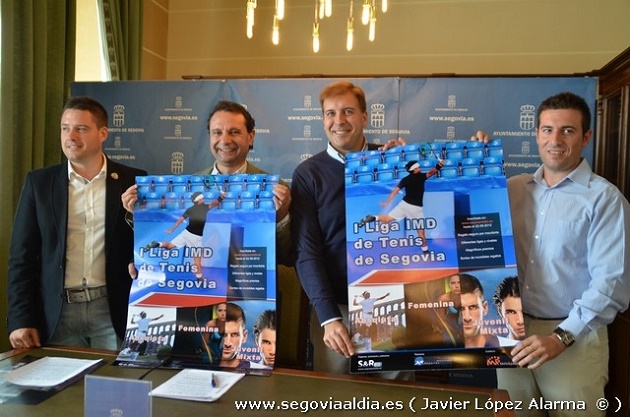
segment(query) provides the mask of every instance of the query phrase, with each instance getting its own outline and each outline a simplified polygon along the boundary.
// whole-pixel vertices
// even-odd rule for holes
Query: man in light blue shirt
[[[590,112],[585,100],[572,93],[562,93],[542,101],[538,111],[537,143],[542,165],[534,174],[522,174],[509,179],[508,185],[518,265],[519,280],[528,337],[512,350],[513,360],[520,368],[497,370],[499,388],[508,389],[511,399],[523,402],[519,416],[543,416],[547,412],[541,407],[554,401],[564,401],[565,407],[555,406],[548,410],[550,416],[574,416],[577,409],[586,410],[588,416],[605,415],[596,408],[596,401],[604,396],[604,388],[608,380],[608,339],[606,325],[613,321],[617,313],[627,308],[630,296],[630,204],[615,186],[593,172],[581,153],[592,137]]]

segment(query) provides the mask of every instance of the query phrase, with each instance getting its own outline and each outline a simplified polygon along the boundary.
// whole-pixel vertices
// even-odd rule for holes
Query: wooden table
[[[246,376],[216,402],[208,403],[158,398],[153,398],[153,417],[238,416],[242,417],[275,416],[333,416],[387,417],[420,415],[425,416],[491,416],[508,417],[516,415],[512,410],[493,410],[494,406],[502,407],[509,403],[508,393],[503,390],[474,387],[393,381],[363,376],[349,375],[336,375],[276,368],[271,376]],[[36,405],[0,404],[0,416],[40,417],[84,417],[84,382],[80,380]],[[91,359],[102,358],[106,364],[91,374],[119,378],[136,379],[145,373],[146,369],[116,367],[111,365],[117,356],[116,352],[68,348],[42,348],[29,350],[13,350],[0,355],[0,367],[5,368],[19,362],[26,355],[38,357],[53,356]],[[155,369],[143,379],[152,381],[154,388],[176,374],[177,370]]]

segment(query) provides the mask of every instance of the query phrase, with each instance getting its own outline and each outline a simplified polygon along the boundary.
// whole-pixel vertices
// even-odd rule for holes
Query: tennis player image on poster
[[[357,352],[351,359],[351,371],[356,373],[380,371],[514,366],[507,350],[524,336],[522,322],[515,318],[523,309],[516,306],[514,293],[504,306],[495,300],[505,292],[505,278],[516,276],[516,262],[500,139],[488,143],[458,141],[411,144],[383,151],[366,151],[346,155],[346,203],[349,303],[351,335]]]
[[[255,337],[254,325],[263,311],[276,311],[275,208],[271,189],[279,179],[277,175],[241,174],[237,175],[174,175],[138,177],[138,202],[133,214],[135,264],[139,277],[133,282],[130,295],[127,334],[118,358],[119,364],[130,366],[156,366],[167,360],[172,367],[203,366],[247,372],[273,368],[264,359]],[[273,342],[275,356],[275,314],[272,334],[267,330],[266,344]]]

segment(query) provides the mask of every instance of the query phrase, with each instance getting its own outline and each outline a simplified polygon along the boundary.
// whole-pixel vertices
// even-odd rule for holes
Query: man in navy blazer
[[[69,161],[28,172],[16,211],[11,240],[8,276],[8,327],[10,343],[14,348],[39,346],[43,344],[59,344],[111,349],[117,349],[126,329],[128,302],[131,279],[128,266],[133,259],[133,230],[126,222],[120,196],[135,180],[135,176],[146,175],[145,171],[125,166],[112,161],[103,154],[102,146],[108,135],[106,110],[99,102],[87,97],[76,97],[67,102],[61,118],[61,147]]]

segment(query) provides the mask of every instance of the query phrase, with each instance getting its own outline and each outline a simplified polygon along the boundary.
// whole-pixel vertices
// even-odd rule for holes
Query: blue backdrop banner
[[[193,174],[211,166],[214,161],[209,149],[207,121],[210,111],[220,99],[233,100],[246,106],[256,121],[255,147],[249,154],[249,160],[267,171],[279,174],[289,184],[294,167],[303,160],[325,148],[327,140],[323,130],[319,94],[323,87],[336,79],[313,79],[275,79],[111,82],[107,83],[81,82],[72,84],[72,94],[92,96],[102,102],[110,114],[110,134],[104,150],[112,159],[147,170],[152,174]],[[349,80],[364,88],[367,100],[368,124],[365,130],[367,139],[373,143],[384,143],[388,138],[403,137],[409,143],[442,140],[466,140],[479,129],[503,140],[506,176],[526,171],[531,172],[540,164],[534,135],[536,108],[545,97],[564,91],[571,91],[584,97],[594,113],[596,97],[597,78],[584,77],[511,77],[507,78],[362,78]],[[588,160],[592,161],[594,140],[584,152]]]

